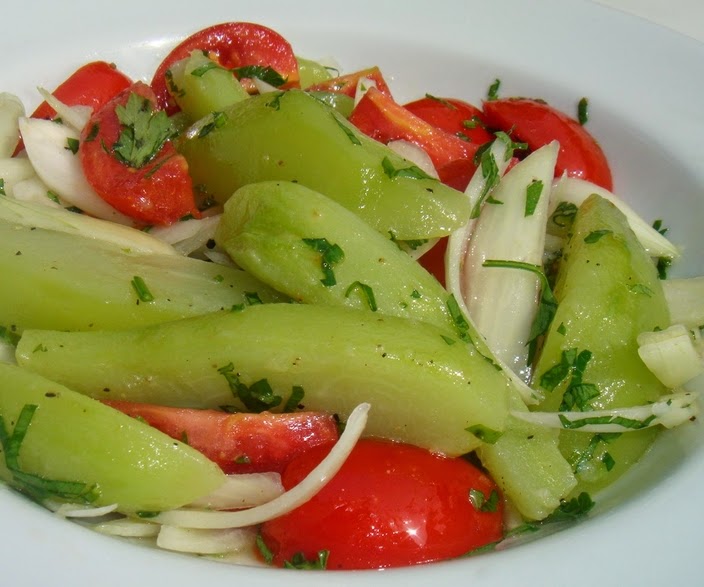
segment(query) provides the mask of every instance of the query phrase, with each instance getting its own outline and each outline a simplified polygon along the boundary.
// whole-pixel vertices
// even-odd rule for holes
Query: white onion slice
[[[551,203],[549,214],[551,215],[561,202],[571,203],[579,207],[583,201],[592,194],[596,194],[611,202],[625,215],[629,225],[649,255],[653,257],[664,257],[674,259],[679,258],[680,252],[676,246],[656,230],[634,211],[625,201],[604,188],[585,180],[569,177],[563,177],[554,184],[551,196]]]
[[[78,133],[69,127],[48,120],[21,118],[19,124],[27,153],[36,173],[46,184],[53,191],[68,203],[79,208],[90,215],[124,225],[132,225],[133,221],[113,208],[97,195],[86,179],[81,166],[79,157],[66,147],[69,139],[78,140]]]
[[[62,122],[70,126],[76,131],[81,132],[88,122],[93,112],[92,108],[87,106],[69,106],[60,101],[52,94],[41,87],[37,89],[47,104],[53,108]]]
[[[688,421],[697,416],[699,412],[698,401],[698,394],[690,392],[680,392],[666,396],[663,396],[657,401],[647,405],[607,410],[572,412],[534,412],[512,411],[511,415],[516,418],[546,427],[562,429],[567,428],[562,419],[572,423],[594,418],[609,418],[614,420],[607,423],[593,423],[578,427],[570,427],[571,430],[590,433],[604,433],[627,432],[660,425],[670,429]],[[620,418],[643,424],[643,426],[624,425],[619,423]]]
[[[259,524],[287,513],[298,507],[310,499],[325,486],[340,468],[356,444],[365,427],[370,406],[365,403],[356,407],[349,416],[344,432],[329,454],[297,485],[279,497],[265,504],[250,509],[230,512],[200,511],[181,509],[164,512],[151,519],[155,522],[167,525],[189,528],[212,529],[237,528]]]
[[[687,328],[681,324],[675,324],[664,330],[640,333],[637,338],[639,356],[651,372],[668,388],[677,388],[687,383],[704,372],[704,362],[698,352]]]
[[[354,99],[354,105],[356,106],[361,100],[368,91],[372,87],[378,90],[376,82],[372,79],[367,77],[361,77],[357,82]]]
[[[18,143],[18,119],[25,116],[25,112],[24,105],[17,96],[3,91],[0,95],[0,158],[11,157]]]
[[[55,513],[61,517],[70,518],[96,518],[101,517],[116,511],[118,507],[117,503],[101,507],[96,507],[88,505],[75,504],[71,503],[63,503],[55,509]]]
[[[228,475],[224,484],[212,493],[196,500],[189,504],[189,508],[197,508],[221,510],[249,508],[269,502],[283,494],[284,490],[279,473],[273,472],[260,473],[240,474]]]
[[[4,158],[0,159],[0,178],[2,178],[6,196],[14,197],[14,186],[23,181],[37,176],[29,159],[22,157],[15,157],[13,158]]]
[[[115,536],[126,538],[148,538],[158,536],[160,529],[159,525],[130,518],[121,518],[95,524],[90,526],[91,529],[106,535]]]
[[[257,535],[250,529],[235,528],[219,529],[198,529],[167,526],[162,526],[157,537],[156,545],[163,549],[179,552],[214,555],[253,548]]]
[[[168,226],[156,227],[150,230],[149,234],[153,237],[174,246],[174,249],[183,255],[188,255],[205,246],[208,241],[214,238],[215,233],[221,217],[221,214],[211,216],[199,219],[192,219],[180,221]]]

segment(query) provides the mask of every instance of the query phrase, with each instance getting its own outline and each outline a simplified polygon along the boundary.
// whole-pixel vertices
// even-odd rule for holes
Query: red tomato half
[[[490,478],[465,460],[446,458],[414,446],[379,440],[360,440],[341,469],[323,489],[307,503],[286,515],[263,524],[260,535],[274,556],[274,564],[281,565],[300,552],[308,560],[315,560],[319,551],[329,550],[327,569],[365,569],[403,566],[453,558],[502,538],[502,506],[496,486]],[[330,447],[319,447],[301,455],[286,468],[281,480],[286,488],[292,488],[307,475],[327,453]],[[496,499],[494,511],[483,511],[471,501],[480,496]]]
[[[106,404],[128,415],[141,418],[149,424],[175,439],[184,441],[220,466],[225,473],[281,472],[292,459],[315,446],[333,444],[338,438],[337,424],[332,416],[315,412],[301,412],[281,414],[264,413],[252,414],[243,413],[229,414],[221,411],[178,408],[122,401],[105,401]]]
[[[464,190],[476,168],[473,159],[479,145],[472,144],[429,124],[397,103],[390,97],[374,88],[370,88],[354,109],[349,119],[360,131],[385,144],[394,140],[403,140],[413,143],[427,152],[435,167],[441,181],[457,189]]]
[[[439,239],[437,243],[428,251],[418,259],[418,262],[445,287],[445,255],[448,243],[448,237],[444,237]]]
[[[98,195],[120,212],[145,225],[168,225],[190,214],[200,216],[195,204],[192,183],[185,158],[177,153],[170,141],[165,142],[158,152],[145,164],[139,167],[132,167],[122,162],[115,154],[114,147],[123,129],[116,111],[117,106],[125,106],[128,102],[130,95],[135,94],[149,101],[154,108],[157,100],[148,85],[137,82],[119,94],[93,115],[81,134],[79,154],[83,170],[86,178]]]
[[[594,183],[608,190],[613,188],[611,171],[605,155],[600,146],[588,131],[576,120],[543,102],[536,100],[521,98],[511,98],[483,102],[484,116],[487,124],[490,128],[510,133],[514,140],[527,143],[530,150],[535,150],[554,140],[559,140],[560,146],[555,172],[558,177],[565,173]]]
[[[197,50],[207,51],[210,57],[222,66],[229,69],[257,65],[272,68],[287,80],[285,88],[296,87],[299,81],[298,65],[291,46],[279,33],[261,25],[244,22],[228,22],[211,26],[195,33],[178,44],[166,57],[158,67],[151,82],[151,86],[155,93],[160,107],[172,114],[179,110],[167,87],[166,73],[172,64],[189,56],[192,51]],[[251,84],[243,83],[245,87],[251,91]]]
[[[457,99],[447,98],[426,97],[404,105],[406,109],[435,127],[456,135],[461,138],[465,137],[471,144],[482,145],[494,139],[493,135],[486,130],[483,122],[482,113],[480,109],[468,103]]]
[[[92,107],[94,112],[99,109],[116,95],[131,85],[132,81],[112,64],[101,61],[95,61],[81,67],[72,74],[63,82],[52,93],[57,99],[69,106],[79,105]],[[46,102],[42,102],[32,115],[33,118],[42,118],[49,119],[54,117],[57,113]]]
[[[355,97],[357,85],[360,79],[364,78],[368,78],[375,82],[377,89],[384,94],[391,97],[391,92],[379,68],[377,66],[348,74],[342,75],[306,88],[307,91],[323,91],[341,93],[351,97]]]

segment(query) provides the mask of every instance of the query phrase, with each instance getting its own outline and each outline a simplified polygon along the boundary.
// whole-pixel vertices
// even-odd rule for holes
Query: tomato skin
[[[130,416],[139,418],[177,440],[187,440],[188,444],[219,465],[226,474],[264,472],[282,472],[292,459],[316,446],[333,444],[338,438],[337,424],[331,415],[314,412],[300,412],[280,414],[265,412],[256,414],[242,413],[229,414],[221,411],[178,408],[123,401],[103,401],[108,405]]]
[[[308,91],[323,91],[339,93],[346,95],[354,99],[358,82],[361,78],[369,78],[375,82],[377,90],[390,97],[392,94],[379,68],[375,66],[366,69],[339,76],[326,81],[315,84],[305,89]]]
[[[253,65],[270,66],[288,81],[283,88],[297,87],[299,80],[298,65],[291,46],[280,34],[267,27],[258,24],[243,22],[227,22],[214,25],[201,30],[188,37],[180,43],[166,56],[157,69],[150,84],[157,97],[158,105],[170,115],[179,110],[168,89],[166,74],[172,64],[185,58],[194,50],[208,51],[210,57],[224,67],[229,69]],[[250,80],[241,80],[250,93],[254,87]]]
[[[560,146],[555,173],[558,178],[565,173],[569,176],[584,179],[609,190],[613,190],[613,184],[611,170],[603,150],[589,132],[576,120],[542,101],[523,98],[510,98],[483,102],[484,117],[488,127],[510,133],[514,140],[527,143],[530,150],[535,150],[554,140],[559,140]]]
[[[444,237],[439,239],[437,243],[428,251],[418,259],[418,262],[445,287],[445,255],[448,243],[448,237]]]
[[[372,138],[385,144],[394,140],[403,140],[413,143],[426,151],[434,165],[442,182],[456,189],[464,190],[476,167],[473,160],[479,145],[474,145],[429,124],[413,114],[388,96],[374,88],[370,88],[356,106],[349,119],[359,130]]]
[[[92,107],[94,112],[99,109],[112,98],[132,84],[131,79],[117,69],[115,65],[102,61],[96,61],[84,65],[73,73],[52,92],[57,99],[69,106],[75,106],[79,105]],[[52,119],[56,114],[55,110],[45,102],[42,102],[32,114],[32,118]]]
[[[133,168],[119,161],[108,149],[118,140],[121,126],[115,111],[116,106],[126,104],[131,92],[155,102],[155,97],[149,86],[141,82],[136,82],[107,103],[93,115],[81,134],[79,154],[83,170],[86,178],[98,195],[120,212],[145,225],[168,225],[188,215],[201,216],[196,207],[192,184],[185,158],[177,153],[170,141],[166,142],[154,159],[140,168]],[[92,136],[96,128],[98,133]]]
[[[452,98],[442,98],[426,97],[404,105],[404,107],[415,115],[437,128],[458,136],[466,136],[471,144],[481,145],[494,139],[493,135],[487,131],[483,124],[483,115],[480,109],[464,101]]]
[[[337,475],[310,501],[286,515],[262,524],[261,537],[274,555],[274,564],[281,565],[299,551],[309,560],[314,560],[320,550],[329,550],[328,569],[367,569],[403,566],[453,558],[502,537],[502,507],[500,503],[495,512],[479,512],[470,502],[469,489],[481,490],[487,498],[497,488],[491,479],[465,460],[443,457],[414,446],[381,440],[364,439],[359,442]],[[324,457],[329,448],[318,447],[298,457],[285,469],[282,479],[285,489],[294,486]]]

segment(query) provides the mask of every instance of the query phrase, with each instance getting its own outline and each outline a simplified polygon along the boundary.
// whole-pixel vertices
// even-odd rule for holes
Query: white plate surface
[[[668,236],[686,249],[674,276],[704,275],[704,160],[701,147],[704,119],[701,97],[704,92],[704,44],[643,21],[587,2],[551,0],[487,2],[483,0],[382,2],[367,0],[346,3],[270,0],[266,2],[127,0],[121,2],[28,0],[3,7],[3,33],[0,39],[0,90],[19,94],[31,109],[37,104],[35,86],[53,87],[83,62],[98,58],[112,61],[135,78],[149,79],[159,60],[178,39],[202,27],[226,20],[249,20],[270,26],[288,37],[298,55],[313,58],[335,57],[345,72],[376,64],[382,68],[399,100],[421,97],[425,92],[480,102],[494,78],[502,79],[502,95],[540,96],[571,113],[582,96],[590,98],[590,130],[598,137],[612,163],[617,191],[650,220],[661,218],[670,229]],[[98,535],[59,519],[0,487],[0,562],[4,585],[72,584],[76,587],[140,585],[306,585],[488,585],[495,586],[700,584],[704,579],[700,533],[704,520],[704,501],[699,494],[704,483],[704,431],[699,423],[665,435],[642,465],[621,485],[619,497],[604,502],[598,515],[574,527],[509,550],[475,558],[394,571],[354,573],[309,573],[229,566],[147,549]]]

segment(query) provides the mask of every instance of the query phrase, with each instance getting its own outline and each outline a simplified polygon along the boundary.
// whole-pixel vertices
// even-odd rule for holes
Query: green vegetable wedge
[[[596,195],[586,200],[578,211],[559,271],[554,291],[559,305],[535,371],[535,384],[545,389],[546,399],[537,409],[547,411],[584,411],[587,417],[589,410],[641,405],[655,400],[667,390],[645,366],[638,355],[636,338],[639,333],[669,326],[669,316],[664,294],[653,263],[628,226],[624,216],[613,204]],[[659,430],[655,428],[615,435],[568,431],[561,431],[561,450],[572,465],[579,481],[574,493],[584,491],[595,492],[617,479],[647,450]]]
[[[121,512],[162,511],[180,507],[215,490],[225,482],[225,476],[215,464],[190,447],[139,421],[41,376],[6,363],[0,363],[0,415],[2,419],[3,447],[0,463],[0,478],[37,499],[51,498],[73,502],[88,502],[98,506],[117,503]]]

